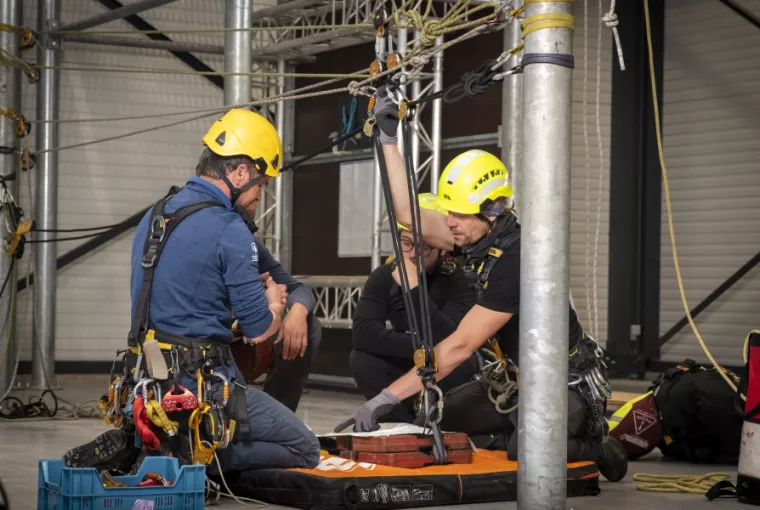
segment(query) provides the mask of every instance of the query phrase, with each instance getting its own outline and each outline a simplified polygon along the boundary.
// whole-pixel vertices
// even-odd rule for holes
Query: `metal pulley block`
[[[389,53],[386,57],[386,63],[387,69],[393,69],[398,66],[399,61],[398,56],[396,53]]]
[[[36,44],[37,40],[37,36],[36,32],[29,28],[25,28],[21,33],[20,42],[20,49],[22,50],[27,49],[32,47]]]
[[[39,71],[32,67],[24,66],[23,70],[25,75],[26,75],[27,79],[30,84],[36,84],[39,80]]]

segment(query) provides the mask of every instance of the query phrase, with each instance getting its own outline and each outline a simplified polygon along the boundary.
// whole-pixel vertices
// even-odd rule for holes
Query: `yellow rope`
[[[40,70],[58,70],[63,71],[117,73],[134,74],[173,75],[227,76],[277,77],[318,78],[364,78],[368,76],[367,74],[314,73],[289,73],[267,72],[230,72],[208,71],[175,70],[120,67],[81,67],[59,66],[41,66],[33,65],[34,68]],[[5,64],[0,61],[0,66]]]
[[[530,34],[542,29],[555,28],[559,28],[574,29],[574,15],[567,13],[544,13],[526,18],[521,24],[523,38]]]
[[[667,169],[665,164],[658,103],[651,34],[650,18],[648,0],[643,0],[645,13],[645,21],[649,61],[649,66],[655,125],[659,159],[663,180],[671,245],[675,270],[681,298],[685,313],[692,330],[707,357],[721,376],[733,391],[738,391],[736,385],[712,356],[694,322],[685,293],[677,251],[673,220],[669,187]],[[742,399],[746,400],[745,395],[740,395]]]
[[[643,482],[637,485],[637,490],[648,492],[681,493],[704,494],[717,483],[729,479],[729,474],[722,472],[713,472],[701,476],[695,475],[667,475],[644,473],[637,473],[633,475],[633,480],[637,482]]]
[[[349,86],[304,94],[298,94],[304,90],[326,85],[331,82],[339,81],[339,79],[325,81],[282,94],[275,95],[268,98],[254,101],[239,105],[228,105],[210,113],[206,110],[200,110],[204,113],[189,118],[132,131],[109,137],[57,147],[35,152],[36,155],[52,152],[83,147],[129,137],[175,126],[205,118],[230,108],[251,107],[274,103],[284,100],[296,100],[329,95],[339,93],[356,91],[386,75],[396,71],[396,69],[390,69],[360,82],[351,82]],[[426,52],[429,56],[442,51],[460,42],[476,36],[484,30],[486,26],[479,26],[453,40],[430,49]],[[156,117],[163,117],[167,115],[156,115]]]
[[[404,29],[413,27],[420,31],[419,39],[422,45],[427,46],[434,45],[437,38],[447,33],[476,26],[487,20],[493,19],[493,15],[486,16],[472,21],[463,21],[469,16],[481,10],[498,6],[498,2],[488,2],[475,7],[469,10],[465,10],[473,0],[458,0],[447,13],[440,19],[427,19],[433,2],[430,0],[424,13],[403,8],[394,11],[394,23],[400,28]],[[407,21],[402,20],[402,16],[406,17]]]
[[[62,35],[131,35],[140,34],[144,35],[167,34],[200,34],[219,33],[242,32],[271,31],[304,30],[314,29],[315,27],[300,25],[292,26],[258,26],[246,28],[217,28],[195,29],[179,29],[125,30],[62,30],[40,31],[38,34],[61,36]],[[334,29],[373,28],[373,25],[368,23],[358,23],[356,24],[348,24],[318,25],[316,28],[327,30]],[[15,32],[21,27],[14,27]]]

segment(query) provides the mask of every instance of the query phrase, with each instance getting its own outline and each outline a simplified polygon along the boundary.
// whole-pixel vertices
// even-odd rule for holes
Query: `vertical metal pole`
[[[521,176],[523,141],[523,73],[517,73],[504,77],[502,91],[502,158],[508,169],[511,182],[514,192],[515,208],[520,196],[519,188]],[[521,44],[521,34],[520,23],[522,15],[513,20],[504,30],[504,51],[510,50]],[[504,69],[510,69],[519,63],[519,53],[510,58]],[[522,0],[518,0],[512,4],[514,9],[520,8],[523,4]]]
[[[9,284],[0,297],[0,315],[3,321],[0,331],[0,357],[3,361],[0,365],[0,398],[12,383],[13,370],[15,366],[18,338],[16,332],[16,306],[11,306],[11,297],[17,278],[15,269],[9,278]],[[21,69],[12,67],[0,67],[0,107],[18,112],[21,110]],[[20,26],[22,22],[22,0],[5,0],[0,3],[0,23],[12,26]],[[14,197],[18,197],[19,160],[17,154],[0,154],[0,175],[4,177],[14,173],[18,176],[7,184]],[[0,119],[0,146],[19,148],[18,138],[15,132],[16,122],[3,115]],[[12,56],[19,57],[19,35],[11,32],[0,32],[0,48]],[[0,277],[4,278],[11,268],[13,260],[3,252],[0,256]]]
[[[522,378],[519,402],[518,439],[518,510],[564,510],[566,505],[566,488],[569,316],[569,243],[572,89],[572,69],[555,64],[537,63],[524,66],[524,139],[522,168],[530,167],[531,171],[522,175],[522,232],[519,366]],[[573,30],[564,28],[539,29],[525,37],[525,54],[573,54]],[[527,4],[525,18],[555,12],[572,13],[573,4],[564,2],[538,2]]]
[[[397,30],[397,35],[395,47],[395,51],[397,55],[402,55],[406,52],[408,36],[408,30],[399,28]],[[397,132],[398,140],[398,147],[403,155],[406,147],[404,147],[402,131],[402,124],[399,123]],[[408,90],[406,83],[402,81],[399,89],[406,98]]]
[[[375,149],[374,162],[373,199],[373,204],[372,227],[373,225],[372,238],[371,269],[373,270],[381,265],[381,229],[383,193],[379,162],[377,152]]]
[[[276,205],[278,209],[276,232],[278,243],[278,252],[277,259],[286,270],[292,271],[292,222],[293,200],[294,173],[290,171],[282,173],[276,181]],[[287,161],[293,152],[293,140],[295,121],[295,103],[291,101],[280,101],[277,106],[277,127],[282,139],[284,156]],[[294,89],[295,78],[283,78],[278,91],[283,92]],[[281,60],[278,64],[278,72],[294,72],[294,67]]]
[[[420,115],[415,115],[411,122],[411,144],[412,160],[415,170],[419,173],[420,167]],[[422,87],[420,77],[412,82],[412,91],[410,99],[415,99],[420,96]],[[416,28],[414,31],[414,40],[419,40],[420,32]],[[408,42],[404,49],[404,54],[406,54],[409,46]]]
[[[34,320],[34,338],[31,386],[36,389],[56,386],[54,380],[56,312],[56,243],[43,242],[35,245]],[[55,234],[43,230],[57,229],[57,208],[58,152],[49,150],[59,146],[58,124],[54,122],[43,122],[36,125],[35,144],[38,150],[35,215],[37,228],[41,230],[36,237],[40,240],[54,238]],[[59,115],[60,72],[49,67],[59,67],[61,58],[60,39],[41,33],[39,43],[40,78],[37,87],[37,119],[44,121],[58,120]],[[38,25],[41,30],[52,30],[57,28],[60,17],[60,0],[38,0]]]
[[[433,156],[431,172],[430,176],[431,180],[431,192],[436,194],[441,170],[441,140],[442,118],[442,99],[435,99],[432,105],[433,110],[432,115],[432,128]],[[443,89],[443,52],[439,52],[434,55],[434,65],[433,69],[434,79],[434,83],[433,92],[436,93]],[[443,37],[438,37],[435,43],[438,48],[443,43]]]
[[[274,246],[273,255],[275,259],[279,261],[281,256],[282,242],[283,214],[282,205],[283,183],[284,174],[275,180],[275,208],[274,237]],[[283,151],[285,142],[285,107],[286,101],[282,100],[277,103],[276,110],[276,125],[277,131],[283,143]],[[285,77],[280,75],[277,79],[277,95],[285,93]],[[286,64],[284,60],[279,60],[277,64],[277,73],[285,73]]]
[[[225,72],[251,73],[252,69],[252,31],[233,31],[225,33],[224,51],[225,57]],[[252,98],[252,79],[250,75],[224,76],[224,105],[238,105],[251,102]],[[252,28],[253,0],[226,0],[225,21],[225,28],[231,29]]]

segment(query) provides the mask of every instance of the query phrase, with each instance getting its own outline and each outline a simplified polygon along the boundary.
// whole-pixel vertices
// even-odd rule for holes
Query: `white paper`
[[[137,499],[133,505],[132,510],[153,510],[154,506],[154,500],[145,500]]]

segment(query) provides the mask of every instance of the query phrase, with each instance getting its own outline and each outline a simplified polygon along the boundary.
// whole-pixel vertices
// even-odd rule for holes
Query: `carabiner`
[[[134,388],[132,395],[133,395],[133,398],[137,396],[138,392],[138,390],[142,388],[144,386],[150,383],[154,383],[155,381],[154,379],[150,378],[146,378],[139,381],[138,381]],[[143,398],[147,397],[146,396],[143,392]]]

